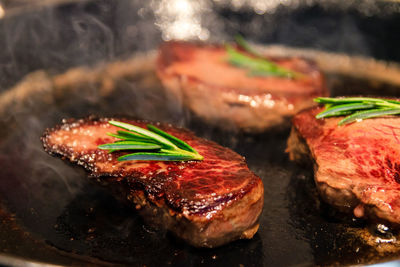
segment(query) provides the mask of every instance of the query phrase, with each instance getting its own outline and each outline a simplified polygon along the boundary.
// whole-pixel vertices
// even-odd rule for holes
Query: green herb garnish
[[[248,76],[274,76],[288,78],[298,78],[302,76],[302,74],[294,71],[289,70],[285,68],[281,67],[277,64],[264,58],[261,54],[254,50],[245,40],[240,34],[235,37],[236,44],[240,47],[250,55],[248,55],[236,49],[230,45],[226,45],[226,50],[228,54],[228,62],[231,64],[241,68],[248,69]]]
[[[260,57],[261,59],[262,55],[259,52],[252,48],[249,44],[244,38],[242,35],[237,34],[234,38],[237,45],[250,54],[256,57]]]
[[[342,97],[338,98],[320,97],[314,99],[314,101],[325,105],[325,110],[315,116],[319,119],[330,117],[339,116],[347,116],[337,124],[343,125],[370,118],[376,117],[380,117],[390,115],[396,115],[400,114],[400,101],[383,99],[376,98],[358,97],[350,97],[346,98]]]
[[[107,150],[111,153],[115,151],[138,151],[136,152],[125,155],[118,158],[118,161],[137,160],[171,161],[203,160],[203,157],[198,152],[185,142],[171,135],[152,125],[147,125],[147,129],[142,128],[134,125],[117,121],[109,121],[110,124],[128,131],[117,131],[117,133],[108,133],[108,135],[119,139],[121,139],[113,143],[105,144],[97,146],[100,149]]]

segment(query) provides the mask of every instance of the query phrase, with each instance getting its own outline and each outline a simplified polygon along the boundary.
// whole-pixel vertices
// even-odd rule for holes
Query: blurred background
[[[263,44],[279,44],[301,48],[308,48],[370,57],[386,61],[400,62],[400,40],[398,36],[400,24],[400,1],[380,0],[353,0],[347,1],[317,0],[203,0],[199,1],[181,0],[141,1],[129,0],[113,1],[91,0],[50,0],[18,1],[2,0],[0,6],[0,85],[1,91],[14,84],[25,74],[37,69],[45,69],[54,73],[62,71],[73,66],[85,64],[89,65],[101,61],[125,57],[137,51],[145,51],[157,48],[161,40],[180,39],[191,39],[206,41],[216,41],[231,40],[234,35],[239,33],[252,42]]]

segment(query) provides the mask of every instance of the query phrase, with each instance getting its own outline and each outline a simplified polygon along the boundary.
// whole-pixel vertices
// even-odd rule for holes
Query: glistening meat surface
[[[250,132],[259,132],[272,127],[279,127],[289,123],[288,118],[295,114],[300,110],[313,104],[312,100],[314,97],[326,95],[327,93],[323,76],[314,63],[301,58],[272,58],[268,59],[285,68],[301,73],[302,77],[298,79],[294,79],[270,76],[252,76],[248,74],[248,70],[231,65],[227,62],[228,54],[223,46],[174,41],[165,43],[160,47],[157,65],[157,73],[163,84],[172,95],[176,99],[198,116],[210,122],[226,128],[232,128]]]
[[[263,208],[263,185],[261,179],[249,170],[243,158],[236,153],[213,142],[197,137],[190,131],[162,124],[154,125],[186,142],[204,156],[204,161],[177,162],[133,161],[118,162],[117,158],[124,152],[109,153],[103,150],[97,149],[98,145],[115,141],[116,139],[105,134],[109,132],[115,132],[120,129],[109,124],[107,119],[94,120],[88,119],[75,121],[66,121],[61,125],[46,131],[42,138],[45,149],[49,153],[59,155],[88,169],[93,177],[103,184],[107,184],[113,191],[122,192],[126,197],[148,220],[165,227],[194,246],[205,247],[215,247],[240,238],[251,238],[256,232],[258,228],[258,218]],[[119,120],[145,128],[146,122],[139,121]]]
[[[400,226],[400,118],[375,118],[338,127],[338,122],[343,118],[316,119],[315,115],[323,110],[319,107],[306,110],[296,115],[293,120],[293,126],[291,135],[288,141],[288,149],[291,160],[300,160],[306,157],[311,157],[314,163],[315,181],[321,196],[325,201],[343,211],[352,212],[357,217],[363,217],[374,221],[388,223],[396,226]]]

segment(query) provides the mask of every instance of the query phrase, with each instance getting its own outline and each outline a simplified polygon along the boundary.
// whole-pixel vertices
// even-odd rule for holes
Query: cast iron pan
[[[0,161],[0,263],[14,265],[23,265],[31,262],[67,265],[94,265],[199,266],[203,265],[242,266],[341,265],[376,263],[398,259],[399,245],[394,231],[378,232],[374,226],[336,212],[319,200],[312,179],[312,168],[291,163],[284,151],[289,129],[254,135],[226,131],[211,127],[181,106],[173,104],[169,96],[162,88],[154,72],[155,50],[163,38],[176,37],[168,24],[170,19],[166,2],[120,1],[86,1],[34,7],[27,9],[14,9],[0,21]],[[172,123],[189,128],[199,135],[229,147],[246,157],[250,168],[263,179],[265,190],[264,210],[260,220],[260,229],[253,239],[237,241],[216,249],[195,249],[176,239],[167,232],[147,226],[135,211],[116,200],[107,190],[92,182],[83,169],[48,155],[43,151],[39,138],[46,127],[52,127],[64,118],[119,115]],[[213,2],[201,1],[195,4],[192,27],[201,29],[186,37],[208,38],[213,41],[230,40],[233,34],[239,32],[251,41],[263,45],[274,43],[268,53],[298,54],[314,58],[326,73],[328,85],[334,95],[373,95],[400,96],[399,66],[392,62],[400,61],[398,31],[400,23],[399,4],[388,2],[372,2],[367,6],[357,2],[341,6],[329,1],[322,3],[297,1],[290,5],[278,5],[266,10],[250,1],[241,7],[224,1]]]

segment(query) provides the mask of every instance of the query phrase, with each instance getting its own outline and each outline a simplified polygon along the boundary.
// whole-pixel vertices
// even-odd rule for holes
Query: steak
[[[122,195],[151,223],[163,226],[180,238],[197,247],[212,247],[219,246],[237,239],[250,239],[257,231],[259,226],[258,219],[261,213],[263,205],[263,184],[260,178],[249,170],[243,157],[229,149],[207,140],[197,137],[190,131],[164,124],[153,124],[161,129],[186,142],[204,156],[204,161],[171,162],[151,161],[116,161],[125,152],[116,152],[112,153],[96,148],[101,144],[113,142],[118,140],[105,134],[109,132],[115,132],[120,129],[107,123],[109,119],[83,119],[75,121],[63,121],[63,124],[47,130],[41,138],[45,149],[48,153],[60,156],[85,167],[94,179],[107,186],[118,195]],[[145,128],[146,121],[119,120]]]
[[[290,58],[267,58],[283,67],[303,74],[301,78],[296,79],[268,76],[270,77],[249,76],[246,70],[232,65],[227,62],[227,52],[223,46],[173,41],[161,44],[157,64],[157,74],[174,99],[176,99],[197,116],[212,124],[223,126],[229,130],[236,129],[248,132],[261,132],[269,128],[280,128],[284,126],[289,126],[289,118],[303,108],[312,106],[314,97],[327,95],[323,76],[314,63],[298,57]]]
[[[292,130],[288,142],[288,151],[291,160],[300,161],[311,158],[314,165],[314,179],[321,197],[329,204],[344,212],[353,213],[356,217],[369,219],[374,222],[383,222],[397,227],[400,223],[400,119],[393,117],[385,117],[370,119],[338,127],[338,123],[342,118],[315,119],[316,114],[322,111],[322,107],[315,107],[301,112],[294,117]]]

